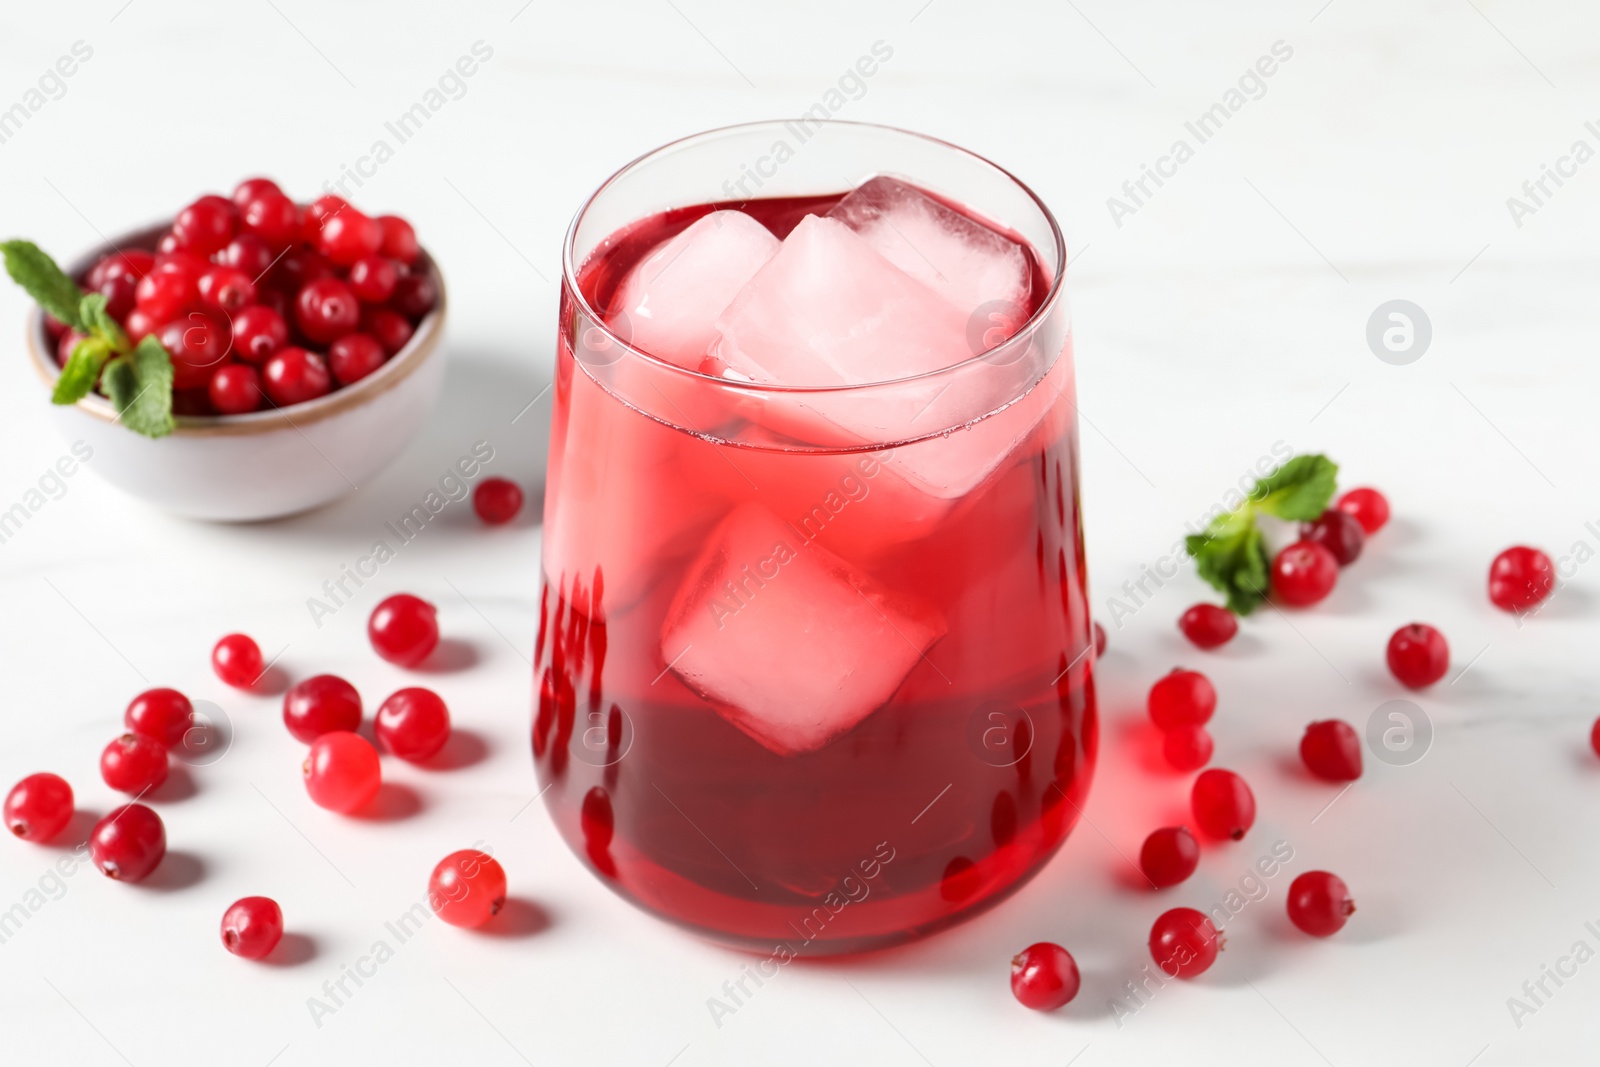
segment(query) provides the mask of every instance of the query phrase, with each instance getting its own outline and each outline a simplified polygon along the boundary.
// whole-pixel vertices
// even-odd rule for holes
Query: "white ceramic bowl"
[[[50,404],[49,395],[59,374],[53,344],[37,309],[29,321],[27,335],[29,355],[46,387],[38,402],[49,410],[67,442],[85,442],[93,456],[85,465],[123,491],[175,514],[211,521],[253,521],[281,517],[314,508],[359,488],[397,457],[424,423],[440,391],[444,362],[439,344],[446,312],[445,288],[435,263],[424,254],[423,263],[438,287],[438,305],[419,323],[409,343],[368,377],[309,402],[234,416],[178,416],[174,433],[159,439],[146,438],[118,424],[111,402],[96,392],[72,406]],[[71,264],[67,271],[77,278],[111,247],[148,247],[161,229],[131,233]]]

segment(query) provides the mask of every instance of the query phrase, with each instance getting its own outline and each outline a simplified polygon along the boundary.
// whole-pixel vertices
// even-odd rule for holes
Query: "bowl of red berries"
[[[19,240],[0,242],[7,271],[40,305],[27,330],[32,362],[50,392],[59,427],[69,441],[85,445],[90,467],[127,492],[177,514],[222,522],[270,519],[314,508],[357,488],[397,456],[429,416],[444,374],[439,344],[446,310],[443,279],[406,220],[394,215],[368,216],[335,194],[298,204],[269,179],[251,177],[226,197],[206,194],[185,207],[169,223],[126,234],[61,267],[35,245]]]

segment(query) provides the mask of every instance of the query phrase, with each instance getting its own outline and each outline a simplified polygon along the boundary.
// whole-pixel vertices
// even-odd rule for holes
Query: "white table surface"
[[[592,1063],[596,1064],[1553,1063],[1593,1059],[1600,963],[1585,964],[1518,1026],[1506,1001],[1581,940],[1600,950],[1600,764],[1586,746],[1600,675],[1600,563],[1578,563],[1550,608],[1522,626],[1486,602],[1487,562],[1508,543],[1600,550],[1595,294],[1600,161],[1584,166],[1518,227],[1505,204],[1600,118],[1599,12],[1592,5],[1475,0],[1207,4],[735,2],[344,4],[98,0],[10,6],[0,16],[0,109],[81,39],[94,55],[0,150],[0,228],[65,255],[260,170],[302,194],[340,171],[480,39],[494,56],[357,194],[358,205],[407,213],[452,280],[449,370],[437,417],[391,469],[336,505],[288,522],[223,528],[167,518],[82,472],[0,550],[0,780],[48,768],[68,775],[91,813],[115,805],[94,763],[129,698],[149,681],[221,703],[237,731],[226,758],[183,775],[161,808],[174,850],[152,885],[130,889],[82,868],[0,945],[0,1060],[20,1064]],[[550,377],[560,237],[585,191],[635,153],[695,129],[804,111],[877,39],[895,52],[844,116],[910,126],[971,146],[1023,176],[1055,207],[1073,248],[1088,543],[1095,615],[1275,441],[1336,456],[1349,483],[1380,484],[1397,515],[1324,606],[1288,619],[1266,611],[1221,655],[1186,648],[1173,620],[1206,591],[1187,568],[1113,633],[1101,670],[1105,743],[1086,818],[1044,873],[992,914],[920,944],[847,963],[791,967],[718,1028],[705,1005],[744,960],[662,925],[605,891],[568,852],[538,804],[527,742],[539,531],[536,507],[512,528],[488,531],[456,505],[319,630],[305,603],[479,438],[495,444],[494,473],[541,482],[549,397],[510,424]],[[471,766],[445,773],[385,764],[416,802],[387,821],[349,821],[312,807],[297,781],[300,748],[279,726],[276,698],[239,696],[209,674],[209,644],[231,628],[251,631],[290,674],[345,673],[374,701],[408,677],[367,650],[362,623],[377,598],[400,589],[434,598],[458,654],[431,679],[484,750]],[[1204,664],[1221,690],[1216,761],[1248,775],[1262,811],[1243,844],[1208,849],[1196,878],[1159,898],[1127,888],[1127,862],[1148,830],[1182,813],[1187,780],[1151,768],[1141,694],[1173,663]],[[1411,767],[1378,763],[1342,797],[1295,772],[1294,747],[1307,720],[1338,715],[1358,724],[1399,691],[1381,662],[1388,633],[1413,618],[1440,624],[1456,652],[1452,680],[1415,699],[1434,724],[1432,750]],[[307,1006],[422,896],[433,862],[481,838],[504,860],[518,903],[496,937],[428,925],[318,1026]],[[1227,952],[1203,979],[1162,989],[1131,1018],[1111,1004],[1145,965],[1148,924],[1166,905],[1214,905],[1280,839],[1296,857],[1229,925]],[[63,451],[20,345],[23,298],[0,288],[0,506],[16,502]],[[1105,204],[1281,39],[1294,55],[1148,202],[1116,226]],[[1068,945],[1085,971],[1078,1002],[1049,1017],[1021,1010],[1007,990],[1008,956],[1039,938]],[[252,966],[221,951],[215,927],[226,904],[250,892],[276,896],[298,938],[286,962]],[[1286,926],[1283,897],[1293,874],[1320,866],[1343,874],[1361,909],[1341,936],[1316,943]],[[1395,297],[1417,302],[1433,322],[1433,347],[1409,367],[1379,362],[1363,339],[1372,309]],[[0,911],[26,899],[63,850],[0,842]]]

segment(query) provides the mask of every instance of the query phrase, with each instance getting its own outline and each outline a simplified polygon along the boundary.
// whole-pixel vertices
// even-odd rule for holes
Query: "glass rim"
[[[720,126],[683,136],[655,147],[631,159],[605,178],[581,203],[567,228],[562,248],[562,283],[579,309],[608,342],[628,354],[643,359],[657,369],[714,387],[754,393],[787,394],[847,393],[924,381],[964,370],[980,363],[1007,363],[1022,357],[1016,353],[1030,345],[1062,296],[1068,263],[1065,241],[1056,218],[1038,194],[1012,172],[976,152],[934,136],[886,124],[836,119],[811,120],[821,126],[847,126],[914,138],[962,154],[995,171],[1022,191],[1039,211],[1049,228],[1057,259],[1047,294],[1025,323],[1002,343],[950,365],[902,377],[839,385],[801,386],[730,379],[682,367],[639,347],[617,334],[579,286],[575,249],[578,230],[589,210],[616,182],[647,161],[700,140],[738,131],[781,125],[785,120],[776,118]]]

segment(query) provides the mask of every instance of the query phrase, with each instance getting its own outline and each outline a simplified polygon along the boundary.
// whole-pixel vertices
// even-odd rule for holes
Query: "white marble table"
[[[290,522],[237,528],[195,525],[149,511],[83,472],[0,547],[1,780],[49,766],[74,779],[89,810],[111,807],[93,761],[146,679],[223,703],[237,736],[224,760],[189,772],[164,810],[176,850],[156,886],[130,890],[83,868],[56,883],[46,873],[63,853],[0,842],[0,914],[20,902],[28,913],[0,943],[0,1019],[8,1062],[39,1064],[583,1063],[625,1064],[1569,1063],[1593,1058],[1600,964],[1561,963],[1579,941],[1600,950],[1600,764],[1586,746],[1600,679],[1600,490],[1594,307],[1600,163],[1563,162],[1600,112],[1597,13],[1590,5],[1479,0],[1186,4],[896,2],[759,5],[703,0],[560,5],[510,0],[464,4],[96,0],[0,13],[0,111],[81,40],[93,55],[0,144],[0,228],[65,254],[258,169],[301,191],[362,168],[358,202],[410,214],[452,281],[451,364],[438,417],[394,467],[342,503]],[[1102,670],[1105,745],[1086,820],[1043,874],[996,912],[923,944],[841,965],[789,968],[719,1028],[705,1006],[742,960],[657,923],[602,890],[563,846],[538,805],[526,742],[539,530],[533,519],[490,533],[454,506],[319,629],[305,603],[478,439],[494,443],[494,472],[540,482],[549,399],[511,421],[550,379],[559,239],[581,195],[636,152],[694,129],[805,110],[878,40],[894,55],[840,114],[918,128],[975,148],[1024,176],[1058,211],[1074,251],[1086,517],[1096,615],[1273,443],[1334,454],[1351,480],[1383,486],[1397,517],[1325,606],[1290,620],[1268,612],[1216,657],[1186,649],[1172,622],[1204,589],[1185,569],[1114,630]],[[404,588],[436,599],[458,654],[434,682],[484,749],[472,767],[445,774],[398,768],[419,809],[393,821],[354,824],[309,807],[273,700],[225,693],[205,663],[216,634],[248,628],[293,672],[346,671],[377,693],[402,678],[365,652],[362,620],[379,595]],[[1278,840],[1295,860],[1231,921],[1228,951],[1210,974],[1127,1008],[1158,899],[1127,889],[1125,855],[1183,806],[1183,781],[1151,770],[1139,703],[1149,680],[1178,661],[1206,663],[1222,692],[1217,760],[1250,776],[1263,816],[1245,843],[1212,850],[1174,900],[1209,908]],[[1292,749],[1310,718],[1366,719],[1397,691],[1381,664],[1386,634],[1413,618],[1442,625],[1457,654],[1451,681],[1418,698],[1435,736],[1415,765],[1379,764],[1341,798],[1294,773]],[[363,963],[438,856],[481,837],[505,860],[519,904],[498,938],[428,926],[379,964]],[[24,301],[0,290],[0,508],[19,500],[63,452],[19,343]],[[1549,610],[1520,627],[1484,597],[1487,561],[1518,540],[1581,556]],[[283,966],[249,966],[221,952],[214,928],[227,902],[252,891],[276,895],[302,939]],[[1086,972],[1078,1002],[1048,1018],[1019,1009],[1006,989],[1008,955],[1042,937],[1069,945]],[[1342,936],[1316,944],[1287,928],[1282,899],[1293,872],[1339,870],[1361,908]],[[1407,367],[1375,359],[1363,336],[1372,310],[1394,298],[1416,302],[1432,321],[1432,347]],[[382,165],[361,158],[479,40],[493,53]],[[1188,129],[1275,48],[1280,59],[1201,140]],[[307,1004],[344,979],[348,995],[318,1019]],[[1547,964],[1572,974],[1528,1001]],[[1131,199],[1145,164],[1168,174]],[[1535,192],[1545,163],[1570,175]]]

